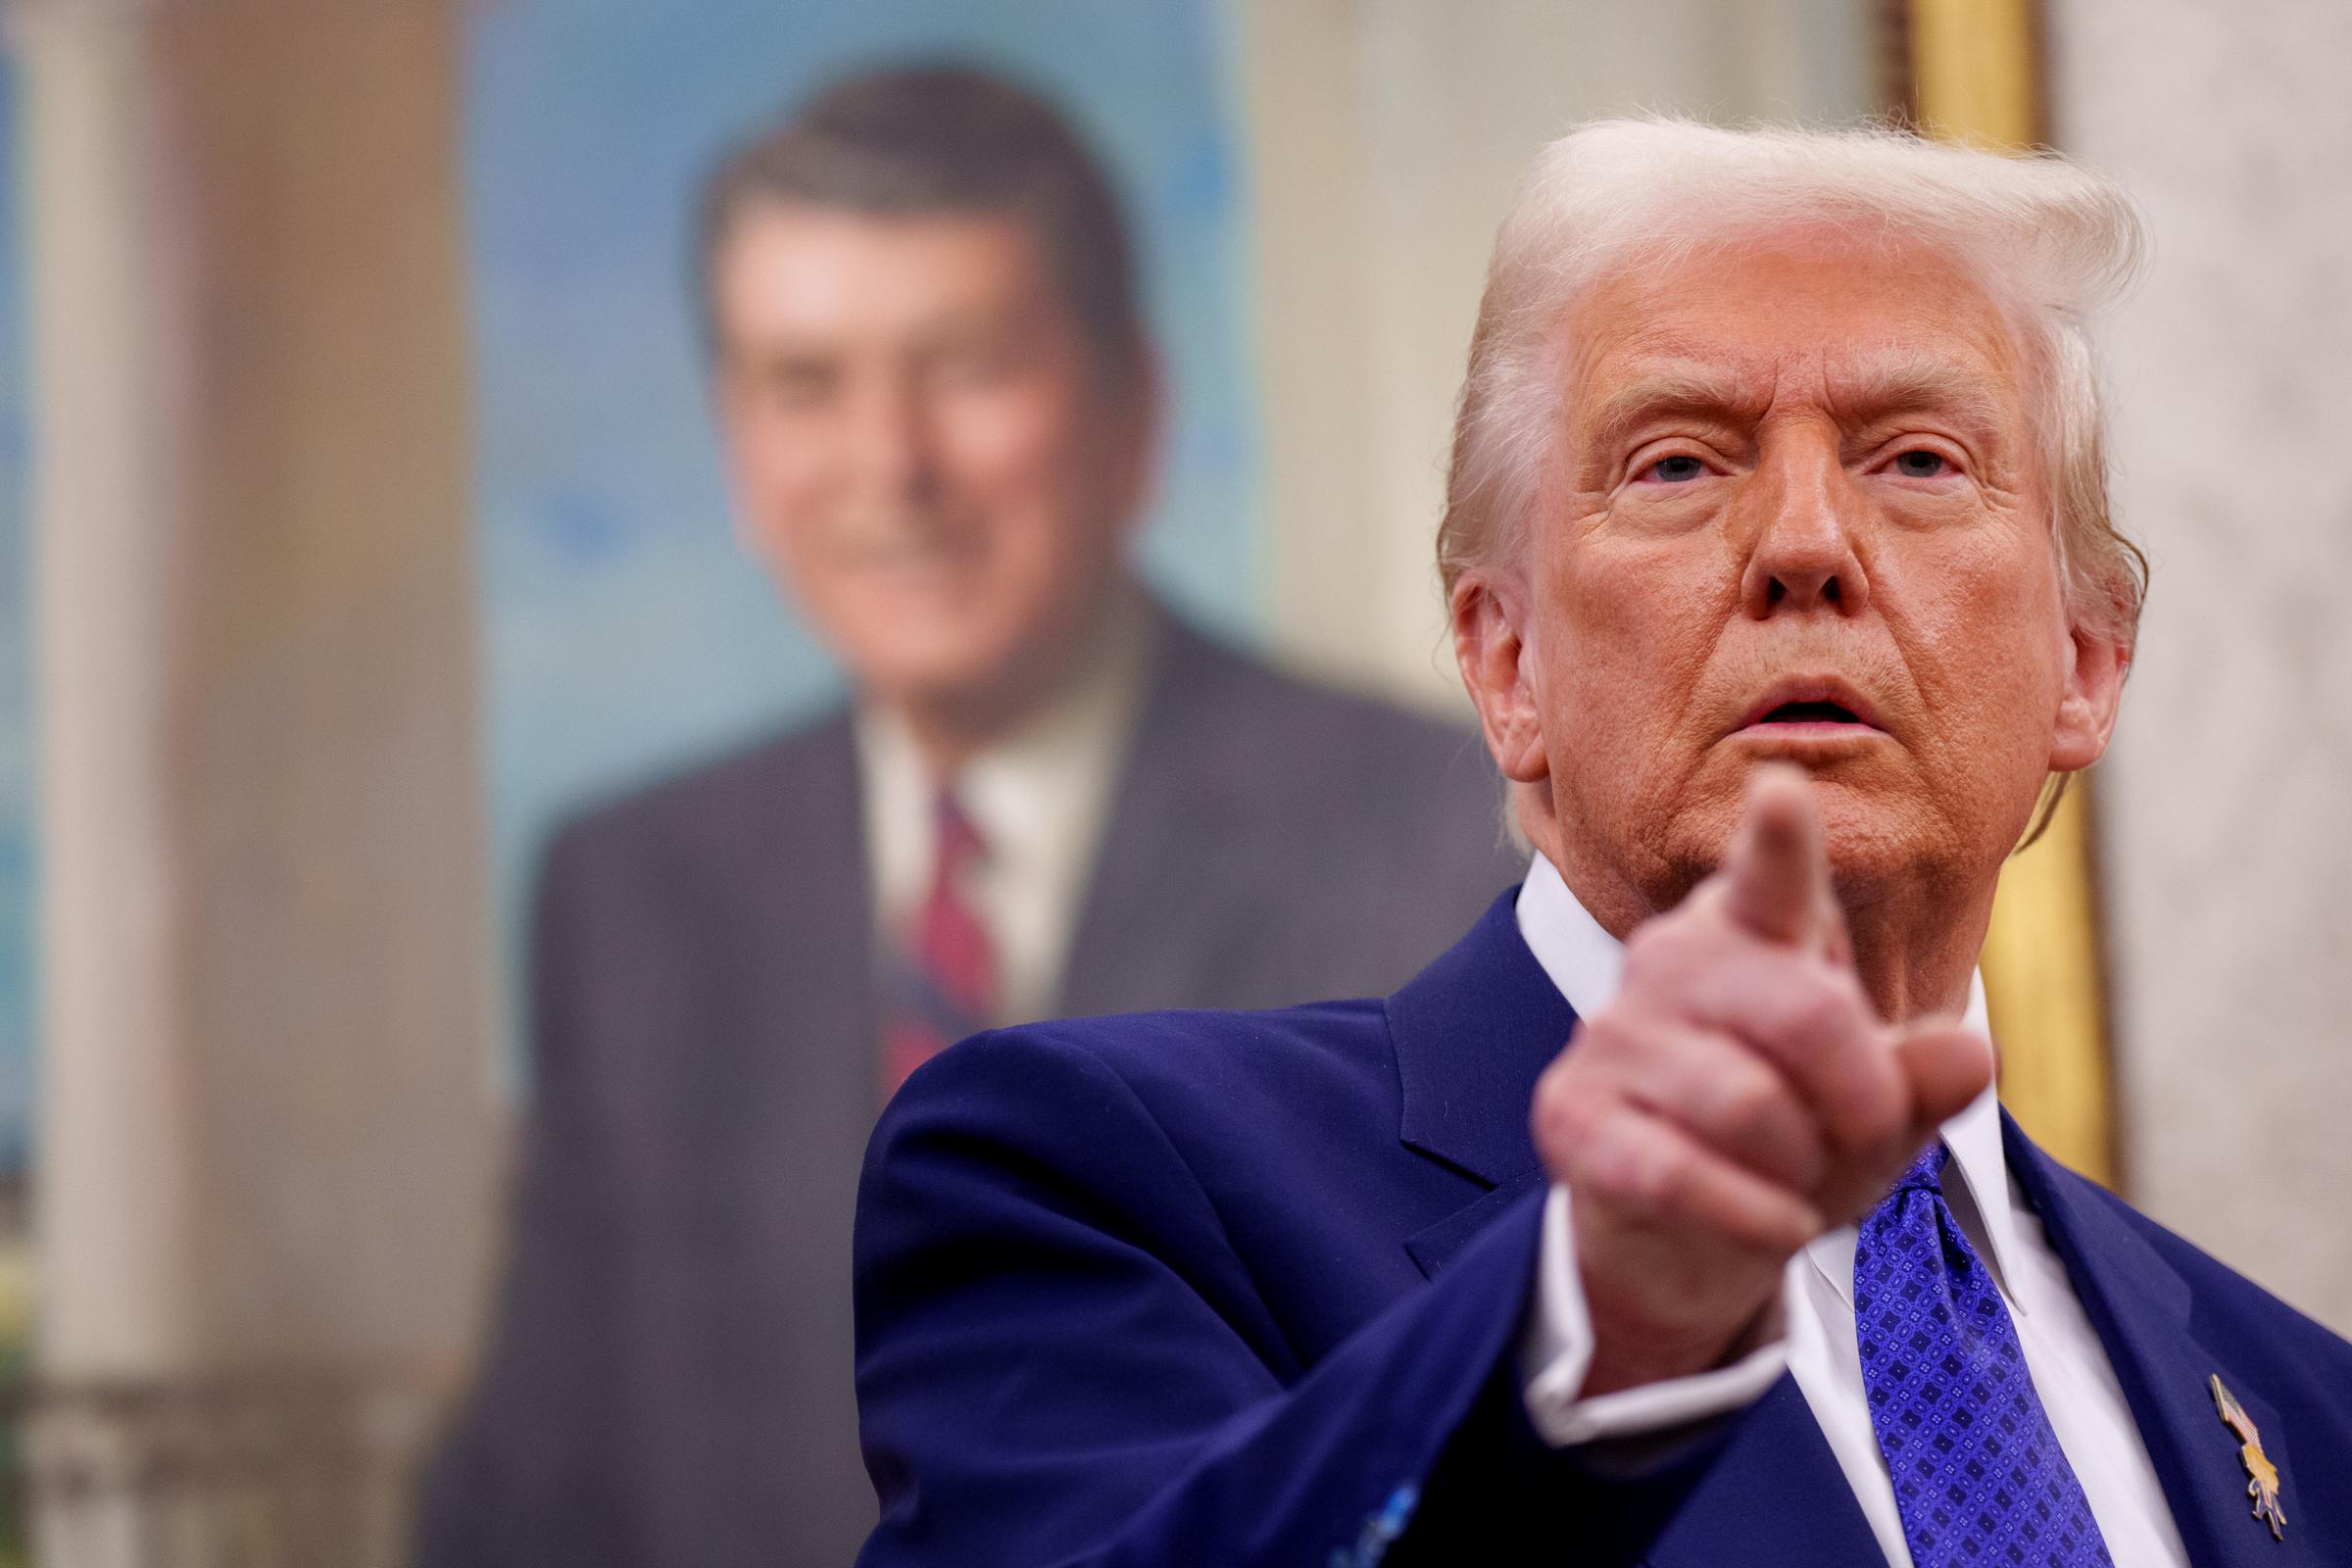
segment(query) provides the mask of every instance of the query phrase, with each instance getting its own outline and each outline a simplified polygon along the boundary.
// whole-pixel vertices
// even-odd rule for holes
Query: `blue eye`
[[[1926,449],[1912,449],[1899,454],[1894,461],[1895,469],[1905,477],[1930,478],[1941,476],[1951,466],[1941,454]]]
[[[1706,468],[1699,459],[1687,455],[1673,455],[1661,459],[1651,465],[1647,470],[1649,476],[1665,483],[1684,483],[1703,476]]]

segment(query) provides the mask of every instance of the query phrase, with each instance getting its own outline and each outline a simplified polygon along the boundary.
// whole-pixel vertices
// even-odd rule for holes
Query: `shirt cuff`
[[[1576,1263],[1570,1200],[1565,1185],[1552,1185],[1544,1211],[1537,1268],[1537,1298],[1519,1349],[1524,1403],[1534,1429],[1550,1446],[1563,1447],[1606,1440],[1649,1435],[1742,1408],[1767,1393],[1787,1367],[1788,1344],[1784,1334],[1723,1368],[1586,1398],[1579,1396],[1595,1348],[1590,1311]]]

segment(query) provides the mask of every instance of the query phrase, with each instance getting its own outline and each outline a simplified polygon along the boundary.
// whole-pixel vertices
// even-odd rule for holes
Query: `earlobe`
[[[2080,771],[2097,761],[2106,749],[2119,713],[2121,695],[2132,653],[2131,643],[2077,627],[2071,635],[2072,663],[2054,726],[2050,768],[2060,772]]]
[[[1451,621],[1457,663],[1466,689],[1478,711],[1484,736],[1500,773],[1516,783],[1536,783],[1548,775],[1532,678],[1536,671],[1521,628],[1524,623],[1515,600],[1504,586],[1475,572],[1462,575],[1451,594]]]

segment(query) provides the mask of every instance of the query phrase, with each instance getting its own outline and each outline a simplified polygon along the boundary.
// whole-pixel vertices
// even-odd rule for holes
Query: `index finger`
[[[1750,781],[1744,819],[1726,865],[1729,909],[1736,924],[1768,941],[1798,946],[1810,944],[1833,898],[1822,830],[1811,802],[1809,781],[1801,769],[1781,763],[1758,766]]]

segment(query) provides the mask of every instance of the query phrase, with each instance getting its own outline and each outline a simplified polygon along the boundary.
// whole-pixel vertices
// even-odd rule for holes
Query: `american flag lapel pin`
[[[2275,1539],[2283,1540],[2284,1516],[2279,1502],[2280,1477],[2276,1464],[2265,1454],[2258,1428],[2217,1374],[2210,1377],[2209,1386],[2221,1419],[2240,1440],[2239,1457],[2249,1477],[2245,1494],[2252,1501],[2252,1516],[2268,1525]]]

